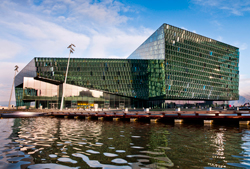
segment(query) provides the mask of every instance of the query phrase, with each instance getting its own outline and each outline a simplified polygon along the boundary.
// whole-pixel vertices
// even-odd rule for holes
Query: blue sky
[[[164,23],[180,27],[228,44],[236,46],[240,48],[240,94],[245,95],[250,95],[250,90],[248,86],[250,85],[250,69],[248,55],[250,52],[250,0],[160,0],[156,1],[148,0],[122,0],[118,1],[110,0],[53,0],[0,0],[0,52],[0,102],[8,100],[14,73],[13,68],[17,63],[21,69],[33,58],[37,56],[54,57],[67,57],[68,53],[67,46],[71,43],[76,44],[76,51],[72,57],[92,57],[114,58],[116,57],[125,58],[131,54],[139,45],[159,27]]]

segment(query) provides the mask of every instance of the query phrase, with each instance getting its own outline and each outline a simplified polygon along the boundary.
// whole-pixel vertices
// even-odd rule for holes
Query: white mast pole
[[[60,110],[64,109],[63,108],[64,98],[64,90],[67,78],[68,72],[69,63],[70,59],[70,54],[74,52],[74,50],[72,46],[76,47],[74,46],[76,45],[72,44],[67,47],[70,48],[69,56],[67,66],[65,78],[65,80],[63,84],[62,96]]]
[[[15,72],[13,80],[13,84],[12,85],[10,97],[8,107],[10,110],[11,106],[10,106],[12,94],[13,90],[14,84],[16,73],[17,71],[18,73],[18,68],[20,68],[16,65],[14,70]]]

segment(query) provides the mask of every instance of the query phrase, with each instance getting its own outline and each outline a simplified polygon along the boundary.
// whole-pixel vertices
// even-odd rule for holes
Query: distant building
[[[0,109],[9,109],[8,106],[0,106]],[[10,109],[14,109],[16,107],[14,105],[10,105]]]
[[[113,108],[120,107],[150,107],[154,108],[159,107],[164,108],[179,105],[199,105],[228,104],[228,100],[238,100],[239,96],[238,86],[239,84],[239,49],[233,46],[199,35],[167,24],[163,24],[140,46],[126,59],[116,59],[76,58],[70,59],[69,72],[67,80],[67,84],[63,84],[67,65],[67,58],[46,58],[36,57],[15,77],[16,106],[28,106],[31,102],[35,102],[37,108],[41,106],[44,108],[59,108],[61,102],[62,88],[65,87],[65,107],[72,108],[78,108],[93,107],[94,103],[101,107],[109,107]]]
[[[0,106],[0,109],[8,109],[8,107],[4,106]]]

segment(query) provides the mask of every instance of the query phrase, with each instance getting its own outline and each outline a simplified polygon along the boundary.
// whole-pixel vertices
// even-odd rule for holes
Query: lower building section
[[[145,106],[146,101],[140,99],[128,97],[121,96],[117,94],[105,92],[97,90],[80,87],[75,85],[65,84],[56,84],[56,82],[49,81],[50,83],[46,81],[37,80],[33,78],[28,77],[24,77],[23,84],[16,87],[16,99],[17,107],[21,106],[25,106],[29,107],[29,102],[35,102],[35,108],[60,108],[61,101],[63,88],[64,88],[64,108],[92,108],[96,104],[100,108],[126,108],[124,107],[131,108],[136,107],[136,108]]]
[[[15,87],[16,95],[16,103],[17,107],[24,106],[29,107],[31,103],[35,103],[35,108],[41,108],[56,109],[60,108],[61,100],[62,96],[62,92],[64,89],[64,108],[70,108],[79,109],[92,108],[98,106],[98,108],[117,108],[121,109],[126,108],[165,108],[188,107],[211,106],[228,105],[228,102],[224,101],[212,101],[190,100],[164,100],[158,99],[150,100],[152,99],[144,100],[130,97],[126,97],[119,95],[115,93],[110,93],[102,91],[91,89],[69,84],[61,84],[54,81],[49,81],[45,79],[36,79],[29,77],[24,77],[23,84]]]
[[[128,98],[126,98],[127,102],[123,100],[119,100],[113,101],[112,100],[108,101],[93,101],[91,100],[87,101],[69,100],[65,100],[64,103],[64,108],[80,109],[84,109],[93,108],[97,105],[98,108],[107,108],[105,109],[112,108],[117,108],[121,109],[128,108],[142,108],[144,104],[145,105],[143,101],[136,100]],[[58,110],[60,107],[61,101],[40,100],[39,100],[35,100],[35,106],[36,108],[55,109],[57,108]],[[67,99],[66,97],[65,99]]]
[[[171,108],[175,108],[179,107],[184,108],[189,107],[187,108],[200,107],[213,107],[224,106],[228,106],[228,101],[210,101],[192,100],[154,100],[152,101],[150,100],[145,103],[147,103],[146,106],[151,108],[153,109],[157,108],[164,109]]]

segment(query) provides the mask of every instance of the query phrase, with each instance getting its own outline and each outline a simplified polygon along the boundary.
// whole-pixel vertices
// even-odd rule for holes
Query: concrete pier
[[[213,122],[213,120],[204,120],[204,124],[212,124]]]
[[[156,123],[158,120],[159,119],[150,119],[150,123]]]
[[[139,119],[136,118],[130,118],[130,122],[135,122]]]
[[[183,123],[183,119],[175,119],[174,122],[176,123],[180,123],[178,124]]]
[[[88,120],[92,117],[90,116],[85,116],[85,119]]]
[[[239,125],[249,125],[249,123],[250,121],[239,121]]]
[[[116,117],[112,119],[114,120],[112,121],[118,121],[120,119]]]

